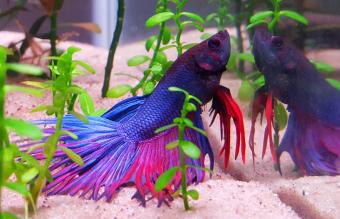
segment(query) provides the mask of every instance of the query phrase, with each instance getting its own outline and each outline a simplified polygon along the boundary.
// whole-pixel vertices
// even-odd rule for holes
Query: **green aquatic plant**
[[[173,141],[166,145],[167,150],[171,150],[179,147],[180,166],[175,166],[163,173],[157,180],[155,184],[156,193],[162,191],[172,180],[179,170],[181,174],[181,185],[175,194],[175,196],[181,195],[183,199],[183,202],[185,210],[189,210],[190,208],[188,200],[188,196],[195,200],[199,199],[199,194],[197,190],[187,190],[186,174],[187,168],[197,168],[202,169],[202,167],[190,166],[185,164],[185,157],[187,156],[193,159],[198,159],[201,153],[199,147],[192,142],[184,139],[184,134],[186,127],[194,130],[205,136],[206,136],[206,132],[199,128],[194,126],[193,122],[187,118],[187,113],[193,112],[197,110],[195,103],[202,104],[200,100],[196,97],[191,95],[186,91],[182,89],[175,87],[170,87],[169,91],[184,93],[185,97],[180,117],[176,117],[173,121],[173,123],[166,126],[160,128],[155,131],[157,133],[176,127],[178,128],[178,140]],[[207,171],[211,173],[211,170],[203,168]]]
[[[49,182],[53,181],[49,168],[56,149],[62,150],[72,160],[79,165],[84,165],[81,157],[68,148],[62,147],[58,147],[59,137],[67,135],[76,140],[76,135],[68,131],[62,129],[62,121],[66,112],[72,114],[82,121],[87,122],[86,116],[74,110],[74,105],[77,99],[80,107],[85,115],[100,115],[102,110],[95,111],[93,102],[86,90],[72,83],[73,78],[78,75],[83,73],[83,69],[94,74],[94,69],[88,64],[78,60],[73,60],[73,54],[81,50],[75,47],[71,47],[59,57],[50,57],[55,62],[50,67],[52,74],[52,80],[44,82],[28,81],[22,83],[32,87],[22,87],[10,85],[5,85],[1,92],[8,91],[19,91],[35,95],[41,97],[44,93],[49,92],[53,93],[53,97],[51,105],[40,105],[33,109],[32,112],[45,111],[47,115],[56,115],[56,125],[53,133],[41,144],[34,145],[23,151],[19,150],[18,146],[10,142],[6,128],[15,132],[18,136],[30,138],[34,140],[38,140],[43,136],[41,130],[33,124],[11,118],[1,119],[1,133],[2,145],[1,158],[3,159],[1,163],[1,185],[20,193],[25,199],[25,216],[36,211],[36,206],[39,195],[47,180]],[[7,64],[2,51],[1,54],[1,76],[6,75],[6,69],[10,70],[38,75],[37,68],[29,65],[15,64]],[[46,158],[43,164],[30,155],[33,151],[42,149]],[[17,181],[13,182],[8,178],[14,174]],[[2,107],[4,102],[3,92],[1,101]],[[43,73],[40,69],[39,74]]]
[[[10,92],[22,92],[40,97],[44,94],[40,90],[14,85],[6,85],[6,77],[8,69],[19,73],[37,76],[43,73],[41,69],[33,66],[13,63],[7,63],[7,57],[11,52],[5,48],[0,46],[0,160],[0,218],[16,218],[16,216],[10,213],[3,211],[2,207],[1,200],[6,199],[2,197],[2,189],[6,188],[18,193],[26,200],[25,205],[25,214],[27,219],[28,215],[29,203],[31,203],[33,199],[33,195],[29,192],[28,187],[41,170],[39,162],[29,155],[20,151],[17,145],[10,142],[10,133],[14,133],[19,136],[30,139],[36,140],[41,139],[43,135],[41,130],[31,123],[19,119],[7,117],[5,114],[5,104],[6,94]],[[10,178],[14,175],[14,179]],[[33,209],[36,209],[34,204]]]
[[[304,25],[308,25],[308,21],[304,16],[297,12],[292,10],[281,10],[281,4],[283,0],[272,0],[271,2],[273,10],[261,11],[253,15],[250,19],[250,24],[246,27],[249,29],[262,24],[267,24],[268,28],[270,32],[275,32],[277,28],[277,26],[280,21],[282,17],[287,17],[297,22],[304,24]]]
[[[152,56],[142,55],[138,55],[133,57],[128,60],[128,66],[133,67],[148,63],[148,67],[143,71],[143,77],[139,81],[137,85],[133,87],[126,84],[122,85],[118,85],[110,89],[107,93],[106,97],[116,98],[124,95],[129,92],[135,96],[139,90],[143,90],[143,94],[150,94],[153,90],[168,68],[172,65],[173,61],[169,60],[165,53],[168,49],[175,48],[177,52],[177,56],[180,56],[184,50],[188,49],[195,45],[192,43],[184,44],[181,39],[184,28],[191,25],[201,32],[205,29],[203,28],[204,20],[199,15],[191,12],[183,11],[183,9],[187,3],[187,0],[157,0],[156,14],[150,17],[145,23],[147,28],[159,27],[158,35],[153,35],[148,38],[145,43],[145,48],[147,52],[152,52]],[[171,20],[175,23],[177,30],[176,34],[172,33],[170,26],[167,25]],[[174,4],[175,10],[171,12],[169,5],[170,3]],[[137,76],[125,74],[133,78]]]

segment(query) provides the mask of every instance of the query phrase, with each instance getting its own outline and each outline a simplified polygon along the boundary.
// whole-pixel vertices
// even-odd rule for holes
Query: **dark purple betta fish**
[[[170,124],[174,118],[179,116],[185,96],[177,92],[171,92],[167,89],[172,86],[182,88],[200,99],[204,105],[213,99],[212,113],[220,115],[225,141],[221,152],[225,153],[226,165],[229,158],[230,148],[230,119],[233,118],[237,132],[236,157],[241,147],[243,162],[245,158],[245,143],[242,113],[232,98],[228,89],[219,85],[221,76],[224,71],[230,55],[230,40],[227,31],[222,31],[192,48],[179,57],[169,69],[151,95],[147,96],[129,98],[115,105],[101,117],[88,117],[89,123],[85,124],[74,117],[70,115],[65,116],[62,128],[71,131],[79,137],[77,141],[63,135],[59,147],[67,147],[80,155],[85,162],[85,166],[79,166],[71,161],[61,150],[57,150],[50,169],[53,174],[54,181],[48,184],[45,189],[48,195],[62,194],[78,195],[96,200],[104,198],[108,201],[112,199],[117,190],[124,185],[134,185],[138,191],[133,197],[145,204],[145,195],[150,194],[161,202],[171,199],[171,193],[180,187],[180,173],[177,174],[165,191],[159,193],[155,192],[154,184],[158,177],[164,172],[175,165],[179,165],[179,153],[177,149],[167,150],[166,145],[178,138],[177,128],[170,129],[159,134],[154,134],[157,128]],[[210,161],[210,168],[213,168],[213,156],[211,147],[206,137],[191,129],[186,129],[185,138],[200,146],[201,154],[199,160],[185,159],[188,165],[204,167],[204,157],[208,154]],[[194,168],[187,168],[187,184],[202,182],[204,178],[204,171]],[[203,129],[201,110],[190,115],[195,126]],[[55,119],[38,121],[39,125],[54,125]],[[44,158],[42,151],[37,151],[33,154],[40,159]],[[46,128],[44,132],[49,133],[54,130]]]
[[[266,29],[260,28],[255,33],[253,45],[253,51],[257,67],[265,75],[265,87],[258,92],[255,99],[253,107],[253,125],[257,114],[265,109],[265,113],[267,120],[267,126],[265,136],[264,150],[265,152],[266,142],[269,136],[274,161],[278,155],[278,159],[284,151],[288,152],[299,169],[306,175],[336,175],[340,173],[340,91],[331,86],[316,70],[303,53],[287,42],[280,37],[271,35]],[[288,111],[290,112],[287,129],[279,147],[275,154],[271,137],[271,127],[273,123],[273,97],[277,98],[284,103],[288,105]],[[253,147],[253,141],[254,125],[251,132],[250,146]]]

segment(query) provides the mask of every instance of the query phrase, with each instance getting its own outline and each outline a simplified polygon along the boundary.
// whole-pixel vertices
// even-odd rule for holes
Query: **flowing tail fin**
[[[88,117],[89,123],[84,123],[70,115],[64,117],[62,129],[72,132],[78,136],[78,140],[74,140],[69,137],[63,136],[58,147],[67,147],[82,157],[85,164],[83,166],[79,166],[71,161],[61,150],[57,151],[50,167],[54,181],[48,184],[44,190],[48,195],[65,194],[75,195],[96,200],[104,198],[108,201],[112,199],[116,192],[116,190],[125,185],[134,184],[137,189],[136,193],[133,197],[145,204],[145,196],[150,193],[152,197],[157,197],[160,204],[164,201],[171,200],[171,193],[180,187],[180,174],[178,173],[166,190],[160,193],[155,193],[154,184],[159,176],[168,169],[179,164],[178,149],[167,150],[165,145],[177,139],[178,135],[176,128],[171,129],[149,139],[138,141],[130,140],[122,127],[121,123],[107,119],[108,118],[116,118],[119,114],[119,121],[126,119],[132,118],[133,113],[129,110],[126,114],[128,118],[124,118],[123,113],[115,108],[110,109],[116,113],[106,113],[107,118],[96,117]],[[206,138],[193,130],[185,130],[185,138],[193,142],[199,146],[202,152],[201,156],[198,160],[186,159],[188,165],[204,167],[204,158],[207,153],[211,159],[212,154],[210,145]],[[187,168],[188,184],[197,183],[203,181],[204,177],[204,171],[194,168]],[[132,107],[133,99],[127,102],[130,106],[117,105],[122,109],[136,109],[141,103],[140,99],[136,99],[136,105]],[[55,122],[54,118],[49,120],[43,120],[37,123],[41,125],[53,125]],[[196,126],[203,128],[199,112],[194,121]],[[42,159],[44,158],[42,150],[35,150],[32,154],[36,157]],[[53,128],[45,128],[47,134],[53,132]],[[25,145],[21,148],[25,149]]]
[[[304,114],[298,114],[295,112],[291,112],[289,118],[288,127],[277,151],[278,159],[284,151],[288,151],[294,162],[305,175],[340,175],[340,127],[335,127],[320,120]]]

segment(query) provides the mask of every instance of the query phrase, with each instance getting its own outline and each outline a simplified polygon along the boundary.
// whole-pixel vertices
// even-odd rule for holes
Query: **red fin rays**
[[[245,137],[245,133],[242,113],[240,109],[237,104],[232,97],[229,89],[220,85],[213,98],[212,106],[210,114],[214,113],[213,114],[213,118],[211,124],[213,123],[218,113],[220,118],[221,134],[221,138],[224,137],[224,144],[220,154],[224,153],[225,158],[224,165],[226,170],[227,168],[230,155],[230,150],[231,146],[230,139],[231,130],[230,123],[231,117],[233,120],[235,125],[236,131],[236,139],[235,160],[237,157],[241,148],[243,162],[245,162],[245,152],[246,148]]]
[[[268,141],[269,141],[272,157],[275,163],[277,162],[276,153],[274,146],[272,131],[274,123],[274,113],[273,100],[273,96],[272,92],[267,92],[263,87],[258,90],[255,94],[252,107],[252,117],[251,121],[252,121],[249,139],[249,144],[252,151],[253,157],[253,164],[255,164],[255,159],[254,161],[255,155],[254,144],[255,126],[256,120],[258,116],[258,114],[261,114],[261,120],[262,122],[262,117],[264,112],[265,112],[265,116],[267,123],[265,130],[263,143],[262,158],[264,157],[267,147]]]

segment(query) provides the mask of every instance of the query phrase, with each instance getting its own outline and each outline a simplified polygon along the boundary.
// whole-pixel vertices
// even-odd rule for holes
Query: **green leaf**
[[[39,173],[38,169],[34,167],[31,168],[23,174],[21,176],[21,181],[25,183],[27,183],[34,179]]]
[[[178,140],[174,140],[176,141],[173,141],[169,143],[166,145],[166,149],[170,150],[175,148],[179,145],[179,141]]]
[[[6,184],[5,182],[5,187],[22,195],[26,197],[27,196],[30,194],[28,190],[24,184],[16,182],[7,182]]]
[[[150,81],[148,81],[145,86],[144,89],[144,95],[147,95],[152,93],[155,87],[155,86],[154,82]]]
[[[186,91],[180,88],[171,86],[171,87],[168,88],[169,91],[176,92],[181,92],[185,94],[185,95],[189,95],[190,94]]]
[[[91,97],[91,96],[86,93],[83,93],[79,95],[79,100],[80,106],[82,110],[83,113],[88,116],[89,115],[94,112],[95,109],[93,101]]]
[[[271,17],[275,14],[274,13],[273,11],[261,11],[263,12],[259,12],[254,15],[250,18],[250,23],[253,24],[261,21],[262,23],[267,17]]]
[[[58,109],[51,105],[41,105],[39,106],[38,106],[32,109],[31,112],[36,112],[45,111],[51,108],[54,108],[52,109],[56,112],[57,110]]]
[[[193,122],[189,119],[188,118],[184,118],[183,121],[186,126],[192,127],[193,126]]]
[[[149,18],[145,23],[147,28],[150,28],[160,24],[171,19],[175,16],[174,13],[170,12],[162,12],[157,14],[156,14]]]
[[[164,45],[166,45],[170,42],[172,34],[170,29],[168,27],[164,27],[163,34],[163,36],[162,41]]]
[[[76,118],[85,123],[88,123],[88,118],[85,116],[75,111],[71,111],[70,114],[74,115]]]
[[[129,59],[127,63],[127,65],[131,67],[134,66],[138,66],[145,63],[146,62],[150,59],[148,56],[144,55],[138,55],[136,56],[135,56]]]
[[[201,100],[196,97],[197,96],[189,95],[189,99],[191,100],[192,99],[196,101],[198,103],[202,105],[202,104]]]
[[[162,65],[161,64],[156,62],[157,63],[154,63],[150,69],[154,74],[160,74],[161,73],[163,69],[162,70]]]
[[[74,60],[73,63],[80,66],[86,70],[88,72],[92,74],[95,74],[96,72],[94,68],[90,65],[82,61],[78,60]]]
[[[248,25],[247,25],[246,29],[248,30],[254,27],[259,25],[266,24],[266,22],[264,21],[258,21],[253,23],[252,23]]]
[[[162,65],[167,63],[167,57],[165,53],[161,51],[159,51],[156,56],[155,58],[155,62],[156,61],[161,64],[162,64]]]
[[[200,37],[201,40],[205,40],[210,38],[213,34],[209,33],[203,33]]]
[[[318,71],[324,73],[331,73],[335,72],[335,68],[331,65],[324,62],[318,61],[311,61],[313,65],[314,65],[317,70]]]
[[[274,113],[275,122],[278,126],[278,129],[281,130],[282,130],[287,126],[288,118],[287,112],[283,104],[278,102],[275,106]]]
[[[192,103],[188,103],[186,110],[189,112],[196,111],[197,109],[196,105]]]
[[[237,71],[237,56],[238,56],[236,52],[232,52],[230,55],[229,61],[228,61],[227,65],[227,69],[235,72]]]
[[[308,21],[304,16],[294,11],[287,10],[283,10],[279,12],[279,15],[288,17],[305,25],[308,25],[309,22]]]
[[[157,39],[157,37],[153,35],[154,36],[150,36],[146,41],[145,44],[145,48],[147,51],[151,51],[150,50],[153,46],[154,43]]]
[[[43,70],[40,68],[32,65],[26,64],[8,63],[7,65],[7,69],[10,70],[23,74],[34,75],[34,76],[38,76],[43,74]]]
[[[201,32],[204,32],[204,30],[203,26],[199,23],[191,21],[185,21],[180,24],[184,27],[185,26],[193,25],[191,26],[193,26],[198,30]]]
[[[337,80],[330,78],[325,79],[327,80],[329,84],[330,84],[334,87],[340,90],[340,81],[338,80]]]
[[[209,22],[213,20],[214,18],[218,17],[218,14],[216,13],[212,13],[210,14],[206,17],[206,21]]]
[[[160,192],[163,189],[170,183],[172,179],[175,175],[176,173],[179,169],[180,168],[176,166],[172,168],[163,173],[160,177],[156,180],[155,187],[156,192]]]
[[[5,92],[20,92],[33,95],[37,97],[43,97],[44,95],[44,91],[42,90],[25,87],[13,85],[5,85]]]
[[[0,212],[0,218],[3,219],[19,219],[17,216],[11,213],[7,212]]]
[[[254,85],[259,88],[260,87],[261,87],[265,85],[265,80],[264,75],[261,75],[261,76],[257,78],[254,82]]]
[[[194,126],[189,126],[190,128],[198,132],[204,136],[206,136],[207,138],[207,134],[204,130]]]
[[[66,147],[59,147],[71,160],[80,166],[83,166],[84,164],[84,162],[81,157],[70,149],[69,149]]]
[[[199,198],[199,194],[197,190],[190,190],[186,193],[194,200],[198,200]]]
[[[67,130],[61,130],[60,134],[63,135],[67,135],[71,137],[72,139],[77,140],[78,138],[79,137],[75,134]]]
[[[123,85],[118,85],[109,89],[106,95],[106,97],[113,98],[118,98],[124,95],[130,91],[132,87],[131,86],[126,84],[121,84]]]
[[[193,159],[198,159],[200,156],[200,149],[195,144],[190,141],[180,141],[179,144],[184,153],[189,157]]]
[[[204,24],[204,19],[200,16],[197,14],[190,12],[182,12],[181,11],[180,16],[184,16],[189,17],[189,18],[202,24]]]
[[[96,110],[92,113],[89,115],[99,117],[103,115],[103,114],[107,112],[107,109],[98,109]]]
[[[27,85],[34,87],[43,89],[48,88],[52,86],[52,83],[48,82],[44,82],[30,81],[25,81],[21,83]]]
[[[255,59],[253,55],[253,54],[245,52],[243,53],[238,54],[238,58],[241,60],[251,62],[249,63],[255,64]]]
[[[252,86],[248,80],[243,80],[239,89],[238,96],[241,101],[248,101],[252,100],[254,95],[255,91],[254,87]]]
[[[155,130],[156,135],[157,134],[164,131],[174,127],[178,125],[176,124],[170,124],[159,128]]]
[[[67,93],[76,94],[80,95],[86,92],[86,90],[82,88],[75,85],[71,85],[73,86],[68,87],[66,90]]]
[[[6,118],[4,121],[4,125],[9,129],[13,131],[18,135],[22,137],[28,137],[34,140],[38,140],[42,138],[43,136],[41,129],[40,129],[35,125],[31,123],[16,119],[10,118]]]

